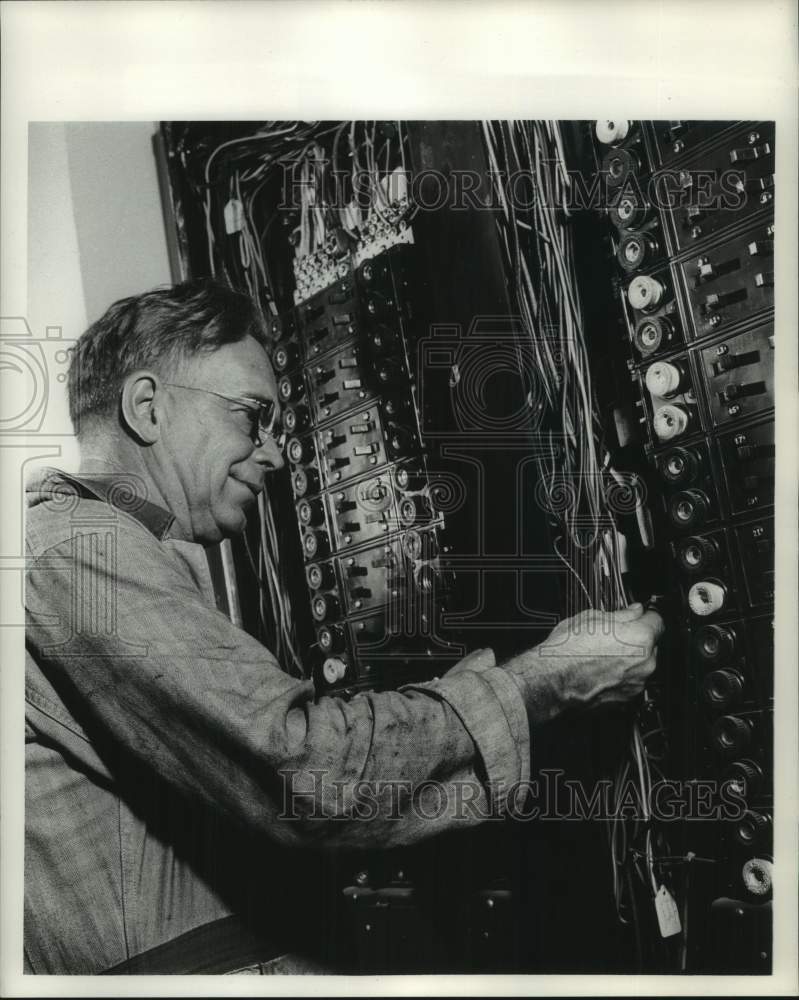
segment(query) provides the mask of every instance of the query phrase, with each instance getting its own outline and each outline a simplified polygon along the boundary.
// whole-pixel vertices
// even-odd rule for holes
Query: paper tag
[[[682,929],[677,906],[674,899],[662,884],[655,897],[655,906],[661,937],[666,938],[680,933]]]
[[[244,216],[242,203],[237,199],[230,199],[225,206],[224,213],[225,230],[228,235],[241,231],[243,227]]]

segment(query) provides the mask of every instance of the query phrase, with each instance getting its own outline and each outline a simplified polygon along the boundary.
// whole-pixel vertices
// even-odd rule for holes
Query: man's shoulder
[[[58,546],[78,533],[95,532],[103,529],[138,534],[141,542],[151,541],[156,545],[166,538],[174,517],[170,513],[147,500],[143,482],[133,474],[78,475],[53,468],[39,469],[26,483],[26,536],[29,549],[37,554]]]

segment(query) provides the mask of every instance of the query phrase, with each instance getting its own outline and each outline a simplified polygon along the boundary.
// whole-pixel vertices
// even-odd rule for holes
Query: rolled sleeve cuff
[[[487,666],[484,658],[475,664],[477,670],[455,668],[442,679],[413,687],[433,693],[447,702],[458,716],[477,747],[484,766],[487,792],[493,807],[499,811],[504,811],[509,791],[515,786],[529,782],[531,745],[528,718],[519,687],[507,672],[495,666]]]

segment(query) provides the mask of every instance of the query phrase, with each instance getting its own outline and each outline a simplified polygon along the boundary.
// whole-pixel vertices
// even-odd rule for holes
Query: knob
[[[703,580],[692,585],[688,594],[688,602],[690,609],[694,614],[704,617],[717,613],[722,610],[726,602],[726,588],[721,582],[714,580]]]
[[[662,317],[643,319],[637,326],[633,337],[634,345],[641,355],[645,357],[650,355],[662,348],[668,347],[674,339],[674,331],[669,321]]]
[[[740,846],[751,849],[768,847],[771,833],[771,821],[769,817],[761,813],[747,810],[735,825],[734,836]]]
[[[743,693],[744,681],[740,674],[730,669],[714,670],[703,679],[703,692],[706,702],[717,709],[728,710],[740,701]]]
[[[272,359],[274,367],[278,372],[282,372],[294,365],[299,359],[299,352],[296,344],[288,343],[279,345],[273,350]]]
[[[330,594],[317,594],[313,599],[311,605],[312,615],[316,621],[323,621],[326,619],[338,617],[340,608],[338,599],[334,596]]]
[[[312,563],[306,567],[306,578],[309,585],[313,590],[326,589],[330,589],[335,586],[335,574],[333,568],[330,564],[326,564]]]
[[[631,121],[627,120],[601,120],[595,122],[595,133],[598,141],[604,145],[615,145],[623,141],[629,133],[631,128]]]
[[[742,879],[744,886],[748,892],[757,897],[766,897],[771,894],[773,881],[773,865],[771,861],[761,858],[753,858],[744,863],[742,870]]]
[[[325,518],[324,513],[324,508],[321,499],[308,500],[303,498],[297,505],[297,515],[302,525],[307,526],[317,526],[324,523]]]
[[[342,652],[346,647],[346,641],[344,631],[341,626],[331,625],[323,625],[317,631],[317,641],[320,648],[324,654]]]
[[[330,548],[327,532],[320,530],[318,531],[307,531],[303,537],[303,548],[306,558],[312,559],[320,557],[324,558],[329,554]]]
[[[660,407],[655,411],[653,419],[653,430],[660,441],[669,441],[684,434],[689,428],[690,418],[689,414],[683,407],[672,404],[667,404]]]
[[[301,373],[291,375],[285,375],[281,377],[278,383],[278,391],[281,401],[285,403],[298,400],[304,396],[305,392],[305,386]]]
[[[292,407],[288,406],[284,408],[282,416],[283,426],[288,433],[293,434],[299,433],[310,427],[310,415],[307,407],[301,406]]]
[[[318,472],[314,469],[309,468],[307,469],[299,469],[295,471],[292,477],[292,483],[295,495],[299,497],[303,496],[307,493],[317,493],[320,487]]]
[[[652,237],[641,234],[633,233],[624,237],[620,242],[617,254],[618,263],[625,271],[633,271],[651,262],[658,252],[660,246]]]
[[[665,285],[656,279],[646,275],[640,275],[632,280],[627,290],[627,295],[630,306],[636,310],[647,312],[655,310],[664,299],[666,291]]]
[[[329,657],[323,662],[322,673],[325,680],[330,685],[334,684],[343,679],[347,670],[346,662],[336,657]]]
[[[286,454],[292,464],[305,464],[313,458],[314,452],[313,444],[310,438],[301,439],[293,436],[288,442],[286,448]]]
[[[705,493],[695,489],[676,492],[669,500],[668,506],[669,516],[672,522],[678,527],[689,529],[698,527],[706,519],[709,503]]]
[[[763,772],[756,762],[748,759],[743,759],[732,763],[725,773],[725,781],[729,781],[740,796],[750,797],[755,795],[763,780]]]
[[[726,755],[731,753],[740,754],[747,750],[752,740],[752,725],[741,716],[725,715],[718,719],[714,724],[712,732],[713,743],[716,750]]]
[[[735,652],[736,638],[734,630],[728,626],[714,625],[708,625],[699,630],[694,637],[694,649],[698,656],[709,664],[723,663],[729,661]]]
[[[686,375],[684,368],[675,362],[655,362],[646,370],[645,381],[646,387],[653,396],[668,398],[677,394],[685,387]]]
[[[601,171],[606,178],[608,187],[620,187],[628,177],[637,173],[640,167],[640,163],[637,156],[631,150],[619,148],[610,150],[602,160]]]
[[[712,567],[717,562],[719,554],[718,544],[715,539],[705,537],[693,536],[680,543],[678,550],[678,557],[682,571],[690,573],[698,573],[703,572]]]
[[[663,456],[660,461],[660,470],[662,478],[673,484],[686,483],[696,479],[699,467],[699,459],[695,452],[681,448],[674,448]]]

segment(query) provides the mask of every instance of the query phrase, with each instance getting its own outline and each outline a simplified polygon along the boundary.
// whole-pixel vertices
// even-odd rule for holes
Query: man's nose
[[[266,467],[270,471],[276,471],[284,467],[285,463],[282,451],[276,439],[270,435],[266,435],[265,439],[256,447],[254,454],[255,460]]]

